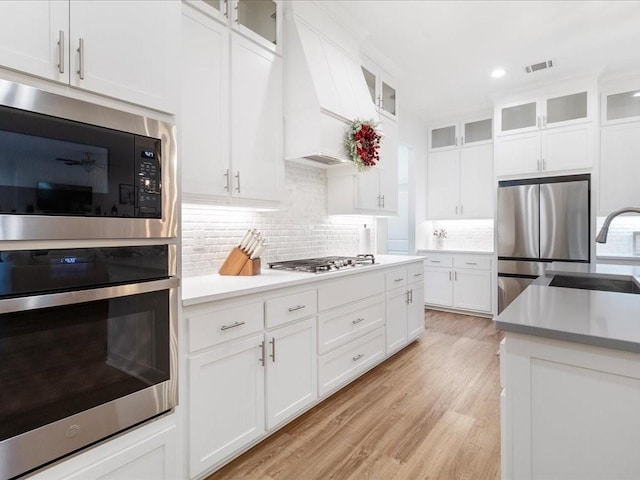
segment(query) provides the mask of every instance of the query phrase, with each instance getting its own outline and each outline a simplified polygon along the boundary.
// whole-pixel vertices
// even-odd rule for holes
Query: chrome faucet
[[[606,217],[604,222],[598,234],[594,240],[598,243],[606,243],[609,227],[612,220],[617,216],[621,214],[628,213],[633,213],[640,214],[640,207],[626,207],[615,211],[611,213]]]

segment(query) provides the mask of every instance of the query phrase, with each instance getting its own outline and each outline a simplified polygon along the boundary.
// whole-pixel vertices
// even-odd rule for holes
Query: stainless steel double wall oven
[[[175,129],[172,124],[80,101],[0,79],[0,479],[17,478],[171,410],[177,404],[177,336],[178,232]]]

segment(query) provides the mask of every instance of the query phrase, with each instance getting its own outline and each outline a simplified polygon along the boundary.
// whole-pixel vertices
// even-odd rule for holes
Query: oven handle
[[[85,290],[79,290],[73,291],[5,299],[0,301],[0,314],[75,304],[152,292],[175,288],[179,286],[179,278],[173,276],[173,278],[144,282]]]

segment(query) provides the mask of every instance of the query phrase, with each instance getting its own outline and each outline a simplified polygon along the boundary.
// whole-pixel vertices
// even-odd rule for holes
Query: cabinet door
[[[590,168],[593,163],[593,152],[594,148],[593,137],[593,126],[591,124],[572,126],[557,129],[553,129],[542,131],[542,144],[541,167],[542,171],[567,170],[582,168]]]
[[[1,66],[52,80],[68,83],[69,75],[69,43],[68,2],[43,0],[39,1],[28,1],[16,0],[0,2],[0,62]]]
[[[407,324],[408,304],[409,294],[406,287],[395,289],[388,293],[386,297],[386,351],[387,355],[396,351],[407,344],[408,338]]]
[[[603,111],[602,120],[602,124],[606,125],[623,122],[640,120],[640,88],[623,92],[618,92],[607,94],[602,96]]]
[[[458,145],[458,133],[456,124],[448,124],[446,125],[440,126],[429,130],[429,150],[433,151],[456,148]]]
[[[409,284],[410,300],[408,307],[407,325],[408,333],[408,340],[412,340],[418,337],[423,333],[425,326],[424,303],[424,285],[423,282]]]
[[[542,120],[542,127],[550,127],[561,126],[579,122],[583,122],[588,119],[589,109],[589,96],[587,91],[585,91],[545,99],[544,105],[545,107]]]
[[[461,124],[461,134],[460,143],[462,147],[471,146],[487,143],[491,143],[493,140],[493,122],[492,118],[478,120],[466,121]]]
[[[284,164],[282,150],[282,58],[238,34],[231,34],[231,159],[232,173],[231,190],[234,197],[258,200],[280,200],[283,194],[284,182]]]
[[[266,372],[266,380],[267,428],[271,429],[292,416],[317,399],[317,374],[316,333],[315,316],[306,320],[267,333],[265,340],[266,358],[267,367]]]
[[[229,167],[229,124],[228,120],[229,34],[227,27],[185,4],[183,8],[181,65],[182,79],[182,90],[179,134],[181,153],[182,192],[186,198],[213,195],[228,196],[231,181]]]
[[[599,200],[599,212],[602,216],[620,208],[640,205],[640,188],[638,188],[640,176],[640,122],[608,126],[601,129],[600,189]]]
[[[538,172],[540,163],[541,155],[540,133],[536,132],[495,138],[495,157],[494,161],[495,175],[498,176]]]
[[[379,187],[379,192],[382,198],[381,209],[386,213],[396,213],[398,209],[398,127],[396,122],[389,120],[385,120],[382,125],[384,133],[384,137],[380,152]]]
[[[455,218],[459,212],[459,149],[449,150],[436,152],[432,152],[428,155],[427,166],[427,218],[432,219],[440,219]]]
[[[535,131],[539,129],[541,125],[541,120],[539,111],[540,107],[537,100],[532,99],[503,105],[497,108],[495,117],[496,127],[496,131],[498,135],[521,133]]]
[[[281,12],[277,12],[277,3],[271,0],[262,1],[246,0],[233,0],[233,5],[232,24],[234,28],[238,29],[242,34],[263,45],[275,49],[279,44],[279,33],[278,26],[279,20],[282,16]]]
[[[378,211],[382,205],[379,188],[380,176],[377,168],[370,168],[367,172],[357,174],[355,180],[356,184],[355,207],[356,209],[373,211]]]
[[[424,266],[424,302],[427,304],[445,306],[453,306],[453,276],[452,269]]]
[[[489,144],[460,149],[460,215],[465,218],[494,218],[494,194],[493,157],[493,146]]]
[[[88,1],[70,0],[70,50],[72,54],[70,84],[76,87],[167,112],[174,113],[177,102],[178,74],[177,68],[180,37],[180,3],[163,1],[117,2],[102,0]],[[81,53],[76,51],[80,45],[80,40],[84,41]]]
[[[454,292],[453,305],[457,308],[487,312],[491,312],[491,274],[489,271],[458,269],[453,271],[454,279]]]
[[[380,109],[379,108],[380,113],[394,120],[397,118],[397,105],[396,90],[393,81],[389,76],[382,72],[379,72],[379,81]]]
[[[191,357],[188,362],[190,391],[188,408],[189,422],[189,453],[190,477],[195,477],[227,456],[241,448],[265,432],[264,369],[261,362],[263,351],[262,347],[263,335],[258,335],[242,340],[230,342],[201,355]]]

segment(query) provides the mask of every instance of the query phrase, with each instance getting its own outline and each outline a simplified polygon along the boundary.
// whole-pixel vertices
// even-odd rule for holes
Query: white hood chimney
[[[350,162],[344,143],[350,122],[357,118],[377,121],[378,116],[359,63],[343,49],[319,33],[316,29],[299,17],[290,12],[285,19],[285,47],[284,100],[285,159],[294,160],[302,158],[328,165]]]

